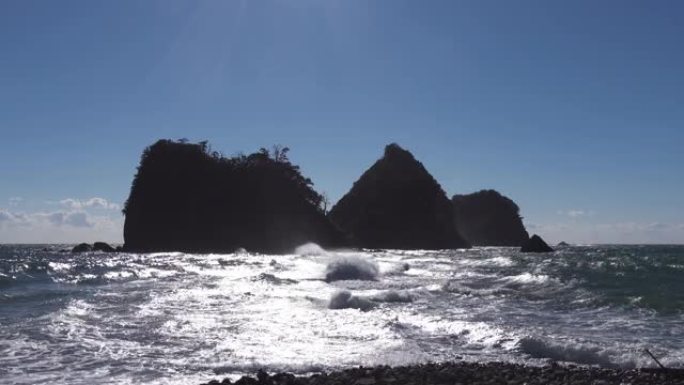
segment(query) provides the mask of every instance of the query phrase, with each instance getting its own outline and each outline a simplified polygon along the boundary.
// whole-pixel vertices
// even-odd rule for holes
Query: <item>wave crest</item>
[[[593,365],[597,365],[608,368],[616,368],[622,366],[616,364],[611,361],[609,352],[606,351],[596,346],[568,343],[563,344],[553,343],[542,339],[531,337],[524,337],[518,343],[518,347],[522,352],[527,354],[534,358],[549,359],[556,361],[570,362],[580,364]]]
[[[366,298],[352,295],[352,293],[346,290],[342,290],[337,292],[332,295],[328,304],[328,309],[358,309],[364,311],[372,309],[375,305],[373,302]]]
[[[325,275],[325,281],[329,282],[341,280],[376,280],[379,274],[379,267],[375,262],[356,256],[347,256],[343,257],[338,257],[327,265]]]

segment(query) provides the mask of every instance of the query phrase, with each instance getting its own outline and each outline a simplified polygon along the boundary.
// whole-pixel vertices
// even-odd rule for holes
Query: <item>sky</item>
[[[684,3],[680,1],[581,0],[493,1],[314,0],[174,1],[69,1],[3,0],[0,9],[0,243],[122,242],[123,206],[143,149],[159,138],[205,140],[227,156],[281,143],[291,148],[290,159],[335,203],[381,154],[386,143],[396,142],[416,155],[450,196],[493,187],[517,202],[529,232],[540,234],[550,242],[599,243],[684,243],[684,31]]]

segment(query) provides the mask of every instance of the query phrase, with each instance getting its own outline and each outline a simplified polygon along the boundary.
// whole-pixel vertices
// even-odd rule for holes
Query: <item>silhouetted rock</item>
[[[521,252],[553,252],[554,250],[539,236],[535,234],[521,247]]]
[[[451,204],[441,187],[413,155],[396,144],[390,144],[385,149],[384,156],[365,172],[346,195],[334,206],[329,215],[333,222],[352,237],[353,244],[358,247],[371,248],[421,249],[440,249],[469,247],[468,243],[459,235],[455,228]]]
[[[93,245],[92,250],[95,251],[110,252],[114,252],[117,250],[105,242],[95,242]]]
[[[454,210],[454,216],[457,230],[471,245],[484,246],[521,246],[530,239],[519,214],[519,207],[510,199],[493,190],[482,190],[478,192],[466,195],[454,195],[452,199]]]
[[[571,245],[565,242],[566,241],[562,241],[557,244],[558,247],[566,247]]]
[[[72,248],[71,252],[73,253],[77,253],[86,252],[92,251],[92,246],[89,244],[85,243],[81,243]]]
[[[124,209],[125,217],[124,231],[125,251],[168,251],[173,250],[195,252],[231,252],[239,248],[261,252],[290,252],[297,246],[311,241],[326,247],[341,246],[344,241],[342,233],[334,227],[326,217],[322,208],[323,197],[311,188],[312,182],[300,174],[298,167],[290,163],[287,157],[287,148],[276,147],[272,153],[264,149],[251,155],[228,158],[210,150],[205,141],[197,144],[167,140],[160,140],[145,150]]]

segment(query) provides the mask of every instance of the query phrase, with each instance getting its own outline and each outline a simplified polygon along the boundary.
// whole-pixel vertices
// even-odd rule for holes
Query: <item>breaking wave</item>
[[[298,246],[295,250],[295,254],[303,256],[327,256],[329,255],[328,251],[327,251],[317,244],[315,243],[308,243]]]
[[[342,290],[337,292],[332,295],[328,304],[328,309],[357,309],[365,311],[369,310],[376,306],[375,303],[364,297],[354,296],[350,291]]]
[[[518,343],[518,348],[524,353],[529,355],[534,358],[549,359],[554,361],[569,362],[578,364],[595,365],[608,368],[629,368],[633,367],[633,363],[628,363],[621,365],[615,363],[611,361],[611,353],[597,346],[586,344],[583,345],[576,342],[558,343],[553,343],[547,340],[531,337],[524,337]]]
[[[325,281],[329,282],[341,280],[377,280],[379,273],[379,268],[376,263],[367,259],[357,256],[339,256],[327,265],[325,273]]]

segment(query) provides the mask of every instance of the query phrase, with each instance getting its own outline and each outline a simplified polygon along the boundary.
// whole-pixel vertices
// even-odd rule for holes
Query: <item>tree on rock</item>
[[[125,249],[133,251],[155,251],[230,252],[238,248],[263,252],[290,252],[298,245],[308,242],[315,242],[325,247],[341,246],[344,240],[343,234],[332,225],[320,207],[322,198],[313,188],[313,182],[301,174],[298,166],[291,164],[287,156],[287,148],[278,147],[274,157],[266,150],[251,154],[227,158],[212,150],[206,142],[192,143],[160,140],[144,151],[124,209],[125,218],[124,231]]]

